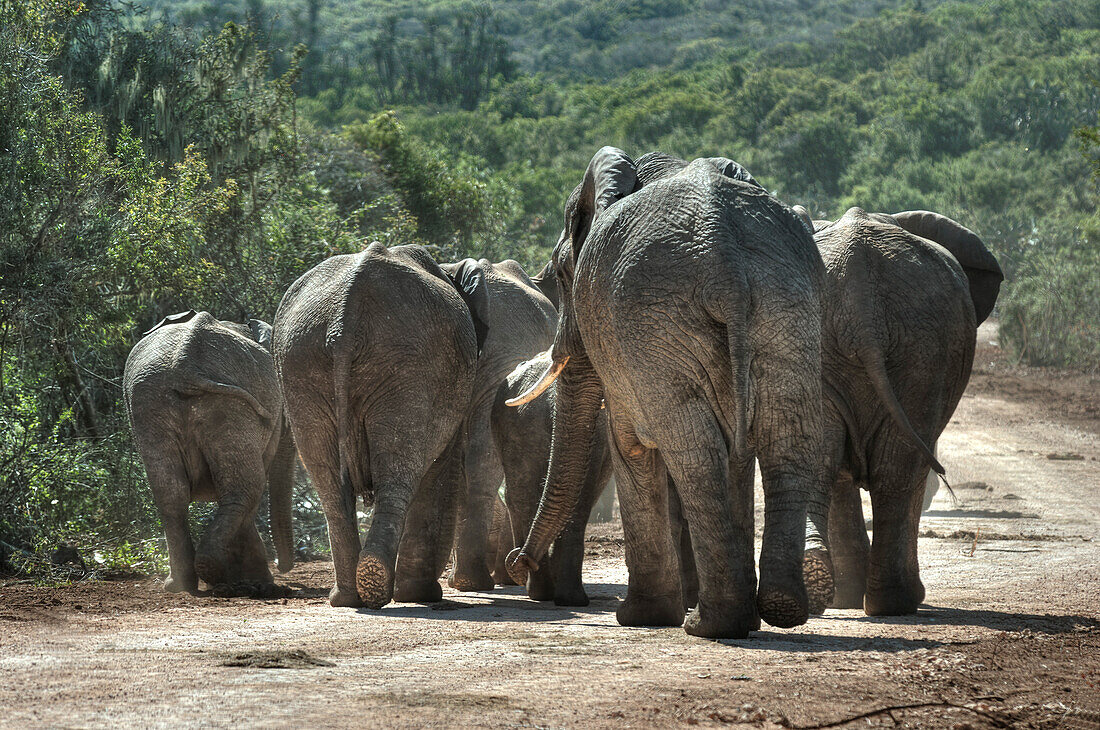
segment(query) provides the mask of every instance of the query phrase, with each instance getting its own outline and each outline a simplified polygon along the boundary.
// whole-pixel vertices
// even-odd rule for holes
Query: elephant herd
[[[944,473],[932,450],[969,380],[978,324],[990,314],[1003,278],[997,262],[974,233],[946,217],[925,211],[885,215],[852,209],[836,222],[816,220],[770,195],[742,166],[723,157],[686,161],[657,152],[633,160],[619,149],[600,148],[565,205],[564,228],[547,266],[531,277],[514,261],[438,264],[423,247],[370,245],[362,253],[331,257],[303,275],[286,291],[271,327],[254,319],[244,326],[192,312],[165,318],[136,345],[125,366],[124,393],[133,431],[167,535],[171,567],[167,591],[194,591],[203,583],[273,585],[254,517],[266,483],[270,491],[272,535],[281,571],[292,566],[291,489],[296,453],[307,469],[326,515],[335,574],[331,605],[378,608],[392,601],[429,602],[443,598],[439,580],[453,552],[452,588],[479,591],[514,579],[536,600],[585,606],[581,567],[587,513],[614,473],[623,527],[629,588],[616,613],[620,625],[677,626],[704,638],[742,638],[761,625],[795,627],[827,607],[862,607],[870,615],[913,613],[925,596],[917,562],[917,529],[928,470]],[[188,528],[187,505],[200,499],[218,504],[196,550]],[[754,559],[754,471],[758,464],[763,483],[764,521],[759,563]],[[870,492],[875,539],[867,539],[859,488]],[[360,538],[356,498],[374,507],[367,535]],[[495,511],[501,539],[490,541]],[[508,518],[501,520],[500,484]]]

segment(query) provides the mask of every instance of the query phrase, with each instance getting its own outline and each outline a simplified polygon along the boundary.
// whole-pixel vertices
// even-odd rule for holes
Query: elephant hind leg
[[[668,492],[665,465],[658,452],[641,444],[630,428],[613,425],[611,454],[621,508],[628,578],[627,596],[616,612],[618,622],[625,626],[680,626],[684,618],[679,577],[674,555],[668,519]]]
[[[751,505],[751,481],[746,486],[742,467],[736,466],[734,475],[730,473],[731,461],[721,428],[709,406],[699,400],[689,405],[679,431],[695,436],[690,445],[662,449],[662,454],[676,488],[689,529],[698,580],[698,600],[696,609],[687,617],[683,628],[690,634],[711,638],[743,638],[760,627],[756,603],[756,579],[753,555],[753,532],[751,510],[746,508],[746,501]]]
[[[245,527],[255,531],[253,522],[266,481],[262,457],[259,453],[245,454],[234,453],[218,455],[210,466],[217,494],[218,506],[200,542],[196,557],[196,568],[199,578],[211,585],[230,582],[247,570],[239,561],[252,559],[241,551],[240,536]],[[267,582],[271,581],[265,559],[265,571],[268,576]],[[254,564],[246,568],[253,573]]]
[[[470,421],[469,445],[465,455],[465,480],[460,501],[462,505],[455,548],[455,567],[449,582],[451,587],[461,591],[491,591],[496,583],[491,573],[493,555],[489,539],[498,489],[504,476],[499,449],[491,431],[491,415],[492,399],[476,410]]]
[[[195,592],[197,588],[197,576],[195,566],[195,550],[188,522],[188,509],[191,489],[184,464],[173,449],[167,449],[154,459],[147,459],[145,464],[149,483],[165,532],[169,555],[170,573],[164,587],[167,592]]]
[[[436,499],[439,495],[427,484],[425,463],[432,463],[436,459],[422,460],[414,454],[372,449],[370,457],[372,480],[375,486],[375,497],[372,521],[359,555],[356,570],[356,587],[363,604],[369,608],[378,609],[390,602],[394,594],[398,550],[405,532],[405,525],[414,495],[422,485],[430,488],[420,490],[420,501]],[[414,528],[423,537],[428,537],[435,526],[425,524]],[[414,442],[402,438],[399,442]],[[419,575],[422,569],[412,571]]]
[[[922,455],[900,443],[891,453],[892,458],[870,468],[869,490],[871,495],[873,519],[873,537],[867,571],[867,585],[863,608],[868,615],[901,615],[915,613],[925,596],[925,589],[919,577],[917,541],[926,469]]]
[[[862,608],[865,594],[870,545],[864,519],[860,489],[849,474],[841,474],[833,485],[828,524],[829,549],[835,577],[835,593],[830,606],[836,608]]]
[[[438,579],[445,569],[455,535],[457,500],[465,480],[463,439],[458,438],[428,471],[417,490],[409,507],[398,553],[394,594],[394,600],[402,602],[436,602],[442,600],[442,588]]]
[[[507,555],[513,548],[518,546],[513,540],[510,520],[507,509],[498,498],[494,504],[493,526],[491,532],[491,546],[496,552],[493,562],[493,577],[496,584],[504,586],[517,585],[507,572],[505,560]]]

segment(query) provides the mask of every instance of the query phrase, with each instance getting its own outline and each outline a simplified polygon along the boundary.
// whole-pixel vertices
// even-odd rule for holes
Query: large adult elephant
[[[445,272],[421,246],[386,247],[374,242],[359,254],[332,257],[300,277],[286,292],[273,326],[275,359],[298,449],[312,479],[327,518],[336,583],[330,594],[331,605],[379,608],[390,601],[439,601],[443,595],[438,580],[449,555],[454,536],[455,502],[464,482],[465,423],[473,390],[479,350],[486,340],[489,305],[486,270],[470,259]],[[355,511],[356,496],[374,506],[372,523],[361,548]]]
[[[536,383],[551,362],[547,352],[517,366],[499,387],[492,409],[492,424],[494,439],[502,457],[505,475],[504,498],[508,513],[511,536],[509,547],[523,544],[536,515],[548,468],[557,385],[551,385],[543,396],[516,407],[509,407],[506,402],[519,396]],[[529,572],[526,585],[527,594],[534,600],[551,600],[561,606],[586,606],[589,602],[582,580],[585,530],[593,507],[606,488],[611,475],[610,455],[608,450],[606,416],[601,414],[597,424],[591,462],[586,470],[574,510],[549,554],[543,557],[538,570]]]
[[[550,369],[522,402],[557,378],[558,388],[550,463],[543,501],[525,544],[510,556],[509,569],[518,580],[537,565],[573,510],[594,446],[602,396],[606,396],[613,464],[623,524],[630,584],[616,617],[622,625],[680,625],[690,634],[711,637],[744,637],[763,620],[785,628],[803,623],[809,614],[802,572],[806,503],[818,490],[821,431],[820,323],[821,262],[811,236],[793,212],[753,183],[728,176],[722,160],[697,160],[685,166],[670,164],[651,181],[639,178],[637,166],[621,151],[607,146],[596,153],[566,205],[564,230],[553,257],[562,298]],[[680,574],[669,523],[667,476],[674,480],[690,529],[699,582],[698,607],[685,620]],[[760,459],[766,502],[758,590],[753,553],[753,457]]]
[[[869,616],[914,613],[925,596],[917,559],[917,532],[930,468],[945,473],[929,446],[935,444],[959,402],[970,374],[978,325],[992,311],[1003,276],[997,262],[977,235],[949,218],[922,210],[882,216],[853,208],[836,222],[814,221],[815,239],[826,267],[822,361],[824,380],[825,485],[832,499],[812,501],[807,549],[807,582],[815,612],[821,612],[836,588],[832,606],[846,608],[863,607]],[[859,492],[861,486],[870,492],[875,540],[868,541]]]
[[[491,574],[497,546],[490,541],[494,505],[504,473],[501,454],[491,428],[493,402],[500,384],[517,365],[547,348],[552,343],[557,321],[555,285],[552,276],[547,277],[544,271],[531,278],[513,259],[494,264],[484,259],[477,263],[483,275],[491,303],[488,313],[488,332],[477,365],[467,424],[468,440],[465,456],[467,485],[459,509],[459,522],[455,548],[455,565],[449,584],[454,588],[465,591],[491,590],[496,583]],[[442,270],[452,273],[462,264],[442,264]]]
[[[254,519],[265,485],[270,488],[271,526],[280,571],[289,571],[294,562],[291,508],[295,450],[284,416],[283,402],[270,350],[271,327],[256,319],[244,324],[217,320],[207,312],[190,311],[165,318],[145,334],[127,357],[123,380],[123,395],[137,450],[141,456],[167,538],[171,573],[164,586],[169,592],[196,591],[200,579],[211,586],[245,583],[255,584],[261,596],[271,592],[273,579]],[[196,551],[188,525],[188,505],[195,501],[216,501],[218,505]]]

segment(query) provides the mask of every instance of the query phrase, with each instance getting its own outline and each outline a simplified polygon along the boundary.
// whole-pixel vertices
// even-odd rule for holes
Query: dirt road
[[[739,724],[752,727],[1035,727],[1100,728],[1100,419],[1096,378],[1011,371],[988,344],[980,350],[972,385],[939,446],[958,500],[941,490],[922,523],[921,564],[929,596],[917,617],[869,618],[858,611],[832,610],[791,631],[766,627],[746,641],[710,642],[689,637],[680,629],[625,629],[615,623],[613,610],[625,591],[621,533],[616,525],[591,528],[586,574],[592,606],[576,611],[528,601],[515,587],[478,595],[447,592],[443,605],[392,604],[377,612],[330,608],[323,598],[331,581],[330,563],[306,563],[282,580],[300,591],[293,598],[270,602],[163,595],[155,581],[96,583],[50,588],[0,582],[0,725],[13,727],[300,726],[634,727]]]

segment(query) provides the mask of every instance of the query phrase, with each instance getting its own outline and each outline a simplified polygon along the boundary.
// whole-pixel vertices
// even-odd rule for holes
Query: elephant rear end
[[[917,533],[929,468],[944,473],[932,449],[953,414],[968,381],[974,353],[978,312],[993,306],[1001,272],[978,238],[955,222],[932,213],[921,214],[918,223],[936,222],[934,241],[905,230],[906,219],[851,209],[840,220],[815,234],[827,269],[824,357],[828,398],[825,480],[833,490],[831,511],[810,515],[819,533],[827,532],[837,579],[835,606],[864,608],[870,615],[912,614],[925,596],[917,556]],[[875,525],[874,544],[868,544],[857,491],[861,485],[870,491]],[[952,251],[954,247],[970,267],[961,264]]]
[[[159,325],[134,347],[127,362],[124,378],[124,396],[133,431],[167,535],[172,572],[166,587],[170,590],[194,590],[198,578],[212,585],[236,582],[271,584],[265,551],[252,521],[282,436],[282,401],[269,352],[234,325],[217,321],[207,313],[198,313],[188,320]],[[196,554],[187,525],[187,505],[193,501],[215,501],[219,503]],[[292,552],[289,529],[277,536],[281,565]]]
[[[295,440],[325,509],[336,572],[336,585],[329,599],[335,605],[381,607],[393,596],[399,541],[402,555],[398,573],[418,576],[403,583],[398,575],[398,599],[438,600],[439,586],[434,582],[441,541],[449,552],[454,514],[440,515],[451,496],[436,493],[454,480],[436,488],[443,469],[461,470],[461,457],[453,458],[473,386],[479,342],[472,311],[479,306],[477,281],[465,292],[418,246],[387,248],[374,243],[360,254],[334,257],[304,275],[287,291],[275,320],[274,350]],[[374,504],[374,519],[361,552],[354,503],[357,495]],[[403,539],[403,534],[423,538],[423,544]]]

